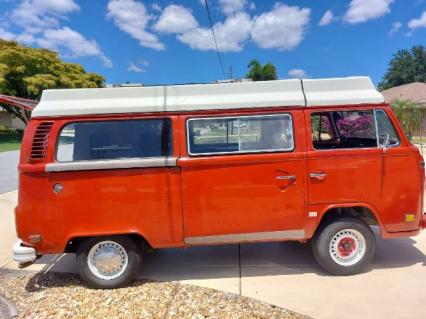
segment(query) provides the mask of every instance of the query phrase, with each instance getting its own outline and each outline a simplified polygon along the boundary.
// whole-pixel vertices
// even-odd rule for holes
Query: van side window
[[[384,110],[378,109],[380,110],[376,110],[376,118],[378,130],[379,143],[380,147],[382,147],[386,138],[387,135],[389,135],[389,143],[388,147],[397,146],[401,143],[395,129],[393,125]]]
[[[321,141],[323,142],[326,141],[334,140],[336,137],[334,128],[331,124],[330,118],[331,114],[325,113],[327,114],[318,114],[312,115],[311,119],[311,123],[313,134],[313,140],[317,143]]]
[[[143,119],[139,120],[123,120],[74,123],[66,125],[61,131],[59,138],[56,157],[58,161],[63,162],[90,160],[102,160],[128,158],[161,157],[171,155],[172,150],[171,127],[171,123],[169,119]]]
[[[314,148],[319,150],[328,149],[363,148],[368,148],[377,147],[377,138],[374,110],[356,110],[354,111],[338,111],[315,113],[311,114],[312,139]]]
[[[247,116],[224,118],[192,119],[188,120],[187,125],[189,152],[191,155],[204,154],[239,153],[259,152],[290,151],[294,150],[294,144],[292,120],[290,114],[281,114],[277,115]]]

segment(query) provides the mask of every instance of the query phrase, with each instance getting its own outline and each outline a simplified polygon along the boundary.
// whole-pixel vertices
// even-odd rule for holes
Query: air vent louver
[[[49,134],[51,130],[53,122],[43,122],[41,123],[40,123],[36,130],[36,132],[33,140],[30,158],[32,160],[41,160],[45,158],[46,156],[46,151],[48,142]]]

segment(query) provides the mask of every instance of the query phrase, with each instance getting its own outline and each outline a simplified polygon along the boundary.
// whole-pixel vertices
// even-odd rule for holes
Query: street
[[[18,181],[17,176],[18,175],[17,168],[18,163],[19,159],[19,151],[10,151],[6,152],[0,152],[0,172],[1,170],[0,179],[0,194],[11,191],[17,189],[18,185]]]

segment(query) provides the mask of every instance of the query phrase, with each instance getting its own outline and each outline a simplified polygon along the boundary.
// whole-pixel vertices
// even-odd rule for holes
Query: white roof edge
[[[383,103],[385,98],[376,90],[369,77],[352,77],[331,79],[285,80],[254,82],[180,85],[164,86],[85,89],[69,89],[47,90],[43,91],[41,100],[32,113],[32,117],[53,116],[60,116],[129,113],[167,112],[205,110],[234,109],[260,107],[299,107],[325,105],[335,105],[375,103]]]
[[[379,92],[377,90],[369,77],[350,77],[346,78],[314,79],[303,80],[303,86],[308,106],[346,105],[365,104],[377,104],[386,102],[383,95]]]

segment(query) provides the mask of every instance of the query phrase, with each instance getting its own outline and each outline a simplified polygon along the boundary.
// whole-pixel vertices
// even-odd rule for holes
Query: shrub
[[[412,136],[419,132],[421,128],[422,114],[421,105],[415,102],[408,100],[395,100],[391,105],[391,106],[399,120],[405,131],[407,133]]]

